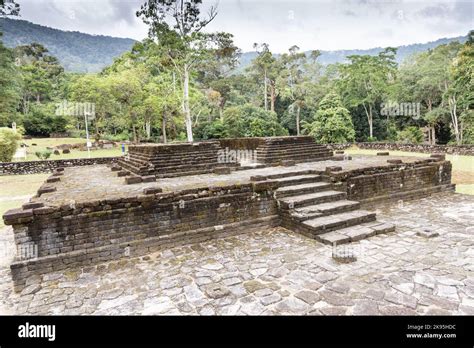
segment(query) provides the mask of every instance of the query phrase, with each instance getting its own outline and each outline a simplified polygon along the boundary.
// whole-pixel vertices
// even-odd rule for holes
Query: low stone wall
[[[462,145],[458,146],[446,145],[437,145],[415,144],[389,143],[372,143],[359,143],[355,144],[362,149],[387,150],[395,150],[411,152],[430,153],[439,153],[463,155],[474,156],[474,145]]]
[[[276,202],[263,184],[257,183],[216,188],[208,188],[188,190],[172,193],[143,194],[136,197],[93,201],[72,206],[51,207],[41,206],[30,209],[19,209],[11,210],[4,215],[5,224],[13,225],[16,246],[21,250],[26,250],[33,245],[36,249],[34,258],[14,261],[11,266],[15,289],[20,291],[24,286],[28,277],[53,271],[131,256],[138,256],[157,251],[163,247],[203,241],[224,233],[228,235],[279,224],[277,212]]]
[[[344,150],[349,148],[354,144],[349,143],[345,143],[347,144],[325,144],[328,148],[334,151],[337,150]]]
[[[415,144],[392,143],[372,142],[362,142],[358,143],[332,144],[326,144],[326,146],[332,150],[344,150],[349,148],[354,145],[361,149],[382,150],[404,151],[409,152],[430,153],[442,153],[446,154],[474,156],[474,145],[462,145],[458,146],[448,145],[437,145]]]
[[[53,172],[55,168],[65,167],[84,166],[88,165],[116,163],[121,157],[103,157],[99,158],[90,158],[73,159],[53,160],[35,161],[13,162],[0,162],[0,175],[13,175],[30,174],[49,173]]]
[[[421,160],[413,163],[407,163],[393,164],[389,166],[360,169],[342,173],[332,172],[329,175],[330,180],[334,183],[336,188],[347,193],[348,199],[368,203],[375,201],[381,201],[420,198],[429,195],[432,191],[447,190],[454,190],[455,186],[451,184],[452,163],[448,161],[432,159]]]

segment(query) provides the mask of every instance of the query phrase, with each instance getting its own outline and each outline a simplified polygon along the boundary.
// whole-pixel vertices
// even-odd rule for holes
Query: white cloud
[[[452,0],[437,1],[419,0],[334,0],[219,0],[219,15],[210,25],[208,30],[230,32],[234,34],[236,44],[245,51],[251,50],[254,42],[267,42],[274,52],[283,52],[296,43],[302,50],[320,49],[327,50],[395,46],[412,43],[432,41],[442,37],[464,35],[474,27],[474,4],[469,0],[456,1]],[[147,28],[135,14],[144,0],[20,0],[22,17],[35,23],[66,30],[74,30],[89,33],[133,38],[139,40],[147,36]],[[217,1],[204,0],[205,6],[209,6]]]

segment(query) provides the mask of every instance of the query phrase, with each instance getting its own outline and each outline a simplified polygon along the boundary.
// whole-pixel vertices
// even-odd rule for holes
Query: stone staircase
[[[218,153],[220,146],[218,142],[202,142],[200,143],[191,143],[163,145],[138,145],[129,147],[129,156],[120,160],[118,164],[123,170],[142,177],[155,176],[156,178],[186,176],[191,175],[204,174],[212,172],[217,168],[235,168],[239,167],[239,163],[218,163]]]
[[[316,174],[307,174],[297,175],[289,173],[267,177],[267,179],[278,182],[278,188],[275,193],[278,204],[283,227],[303,234],[326,244],[340,244],[353,242],[379,234],[394,231],[395,227],[393,225],[377,222],[375,213],[360,208],[360,202],[347,200],[347,193],[332,189],[332,184],[324,182],[321,176]]]
[[[257,147],[257,159],[259,163],[278,163],[288,161],[293,162],[307,162],[327,160],[333,157],[332,151],[323,145],[316,144],[313,138],[308,136],[265,138],[262,144]]]

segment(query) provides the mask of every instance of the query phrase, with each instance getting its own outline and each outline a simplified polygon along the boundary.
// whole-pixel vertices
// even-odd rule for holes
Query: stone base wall
[[[402,199],[405,197],[422,197],[430,194],[430,189],[436,187],[451,190],[455,187],[451,183],[452,164],[448,161],[440,160],[427,159],[408,164],[394,164],[387,167],[377,167],[355,170],[348,172],[340,173],[334,172],[330,173],[330,179],[340,191],[347,191],[348,199],[359,201],[362,203],[370,201],[381,201]]]
[[[223,233],[241,233],[258,226],[278,225],[277,209],[275,200],[267,191],[259,189],[257,184],[249,184],[215,188],[208,188],[182,191],[174,193],[163,193],[111,200],[100,200],[77,204],[75,206],[45,207],[11,210],[4,215],[5,223],[13,225],[15,242],[19,250],[26,250],[32,245],[37,246],[35,258],[14,261],[11,266],[15,289],[21,290],[29,276],[68,267],[88,265],[92,262],[101,262],[133,255],[137,256],[158,250],[165,245],[179,245],[179,243],[190,243],[212,238]]]
[[[117,163],[121,157],[102,157],[100,158],[90,158],[73,159],[53,160],[35,161],[13,162],[0,162],[0,175],[15,175],[30,174],[51,173],[56,169],[62,167],[67,167],[82,166],[98,164],[104,164]]]
[[[437,145],[415,144],[389,143],[356,143],[357,146],[362,149],[387,150],[394,150],[411,152],[430,153],[439,153],[459,155],[463,155],[474,156],[474,145],[463,145],[459,146],[445,145]]]
[[[354,144],[349,143],[345,143],[347,144],[325,144],[328,148],[334,151],[337,150],[344,150],[349,148]]]

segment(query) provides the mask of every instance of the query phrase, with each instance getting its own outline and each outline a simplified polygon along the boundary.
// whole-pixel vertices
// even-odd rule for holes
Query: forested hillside
[[[447,44],[454,41],[462,43],[466,42],[468,36],[458,36],[460,37],[438,39],[438,40],[426,43],[420,43],[395,47],[397,48],[396,60],[399,64],[408,57],[416,53],[423,52],[443,44]],[[378,48],[367,49],[363,50],[359,49],[351,50],[320,51],[321,54],[318,60],[321,64],[326,65],[347,62],[347,57],[351,55],[376,55],[383,51],[383,48],[378,47]],[[241,59],[241,64],[239,68],[241,70],[245,69],[258,54],[255,52],[247,52],[242,54]],[[309,55],[310,51],[305,53]]]
[[[39,25],[26,21],[0,18],[0,29],[3,33],[3,41],[5,46],[11,48],[21,45],[27,45],[35,42],[39,43],[48,49],[50,53],[57,57],[67,72],[98,72],[103,68],[111,64],[113,59],[130,50],[135,41],[131,39],[116,38],[107,36],[97,36],[76,32],[68,32]],[[460,36],[453,38],[444,38],[431,42],[407,45],[398,47],[396,60],[399,64],[408,56],[454,41],[465,42],[467,37]],[[346,62],[349,55],[378,55],[384,48],[375,48],[365,50],[349,50],[321,51],[318,61],[324,65]],[[250,65],[251,61],[257,56],[257,52],[246,52],[241,55],[237,71],[241,72]],[[317,42],[314,47],[317,49]]]
[[[3,42],[6,47],[13,48],[20,45],[28,45],[35,42],[39,43],[48,49],[51,54],[57,57],[66,71],[75,72],[97,72],[112,63],[114,58],[131,49],[135,41],[131,39],[117,38],[106,36],[98,36],[75,32],[64,31],[35,24],[22,20],[16,20],[5,18],[0,18],[0,31],[3,32]]]

